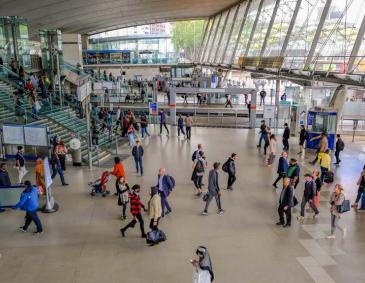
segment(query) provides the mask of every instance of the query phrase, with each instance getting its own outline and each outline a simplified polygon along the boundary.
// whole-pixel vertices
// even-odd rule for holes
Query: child
[[[129,201],[129,195],[130,189],[127,183],[126,182],[124,177],[120,177],[118,180],[118,205],[121,206],[122,206],[122,211],[123,213],[121,217],[123,221],[126,220],[126,211],[127,205]]]
[[[36,175],[36,183],[40,195],[45,195],[46,193],[44,178],[44,171],[43,164],[43,160],[42,158],[38,158],[36,161],[35,171]]]
[[[127,135],[128,135],[129,142],[129,146],[132,147],[134,146],[135,140],[135,133],[133,125],[130,125],[128,129]]]

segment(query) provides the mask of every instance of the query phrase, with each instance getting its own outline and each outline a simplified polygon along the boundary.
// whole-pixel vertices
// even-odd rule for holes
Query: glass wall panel
[[[252,41],[250,48],[248,52],[248,56],[259,56],[262,48],[263,44],[267,31],[270,21],[273,15],[274,5],[275,7],[276,0],[265,0],[259,17]]]
[[[205,47],[207,43],[209,37],[209,33],[213,22],[213,20],[211,17],[208,21],[208,25],[206,31],[205,38],[204,36],[203,41],[201,45],[202,50],[201,51],[201,58],[199,58],[202,63],[202,57],[204,53]]]
[[[221,38],[224,27],[225,22],[229,12],[229,10],[227,10],[223,12],[218,26],[215,40],[214,40],[212,48],[210,53],[211,53],[209,57],[208,62],[213,62],[215,57],[216,51],[217,53],[218,46],[220,42],[220,38]],[[221,48],[221,47],[222,46],[218,47]]]
[[[238,6],[236,6],[232,8],[229,13],[226,25],[224,32],[222,36],[221,43],[220,47],[219,47],[216,59],[216,63],[221,63],[223,59],[223,57],[222,59],[223,53],[226,47],[228,38],[233,24],[234,17],[238,8]]]
[[[291,21],[294,11],[296,5],[296,1],[290,0],[281,0],[278,9],[272,29],[269,35],[267,44],[266,48],[264,52],[264,56],[279,56]]]
[[[254,22],[256,18],[259,6],[261,0],[253,0],[249,8],[249,11],[243,28],[241,37],[238,46],[237,51],[235,55],[234,64],[237,64],[238,58],[243,55],[246,49],[248,41],[250,37],[252,30]]]
[[[214,18],[213,22],[212,27],[208,41],[204,51],[204,54],[202,62],[207,62],[207,60],[209,56],[209,51],[211,48],[214,37],[214,35],[216,31],[220,15],[218,15]]]
[[[343,73],[347,70],[347,64],[361,24],[364,15],[365,1],[361,0],[333,0],[330,9],[320,36],[310,68],[312,70],[328,72],[329,71]]]
[[[300,8],[298,14],[288,45],[285,56],[284,64],[284,68],[293,69],[301,69],[303,68],[313,40],[324,7],[326,2],[325,0],[303,0]]]

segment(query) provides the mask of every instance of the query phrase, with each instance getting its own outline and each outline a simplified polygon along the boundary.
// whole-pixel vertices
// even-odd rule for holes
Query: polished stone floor
[[[23,221],[23,211],[7,211],[0,215],[0,282],[54,283],[83,282],[126,282],[179,283],[192,282],[192,267],[188,260],[193,257],[197,244],[209,247],[217,283],[266,282],[319,282],[365,282],[365,214],[349,211],[340,221],[348,226],[348,236],[344,241],[339,233],[336,240],[330,241],[324,238],[329,232],[330,215],[327,200],[331,186],[324,189],[321,199],[320,216],[315,220],[308,218],[301,225],[295,218],[290,230],[275,226],[277,219],[276,209],[279,192],[272,189],[271,184],[276,175],[276,163],[272,169],[264,166],[264,158],[256,148],[258,134],[251,130],[240,129],[194,128],[191,142],[177,138],[174,132],[170,137],[154,135],[143,141],[145,149],[145,177],[136,176],[133,159],[129,158],[124,161],[129,183],[143,185],[142,199],[147,203],[149,186],[156,184],[158,167],[167,167],[167,172],[175,177],[176,187],[170,198],[173,212],[162,220],[160,226],[166,233],[168,240],[158,246],[148,247],[140,236],[138,227],[127,232],[127,238],[121,238],[119,230],[123,224],[119,217],[121,213],[116,197],[90,197],[87,183],[99,177],[102,169],[73,168],[69,166],[66,172],[69,187],[60,187],[59,179],[55,179],[54,194],[61,210],[53,214],[40,214],[45,230],[44,234],[37,236],[16,231]],[[214,161],[224,162],[231,152],[238,153],[237,167],[238,177],[234,192],[223,190],[222,203],[226,213],[217,216],[215,202],[211,203],[209,216],[200,216],[204,203],[194,196],[194,189],[190,180],[191,172],[191,155],[198,143],[203,143],[210,167]],[[357,189],[355,183],[365,161],[364,142],[352,145],[348,144],[342,158],[343,162],[335,171],[336,181],[344,184],[347,197],[353,200]],[[301,157],[302,173],[313,169],[306,161],[310,158]],[[291,156],[297,156],[296,140],[292,139]],[[220,177],[221,186],[225,187],[227,176],[222,171]],[[301,200],[302,184],[298,189],[297,194]],[[114,192],[114,179],[108,186]],[[34,179],[34,175],[29,173],[28,178]],[[294,218],[299,215],[295,208]],[[157,134],[157,129],[150,129]]]

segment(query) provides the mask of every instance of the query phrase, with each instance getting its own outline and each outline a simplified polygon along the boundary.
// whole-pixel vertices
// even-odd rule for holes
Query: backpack
[[[298,166],[299,165],[294,165],[296,166],[289,166],[287,173],[287,177],[289,178],[293,177],[293,173],[294,173]]]
[[[198,160],[196,164],[195,169],[197,173],[201,173],[204,172],[204,165],[202,161],[200,160]]]
[[[339,140],[338,143],[338,150],[343,151],[345,147],[345,145],[343,141],[341,140]]]
[[[228,166],[229,158],[222,166],[222,171],[227,172],[228,172]]]
[[[171,186],[170,191],[172,191],[175,186],[175,181],[173,177],[169,175],[166,176],[170,179],[170,180],[172,184],[172,188]]]
[[[196,152],[195,150],[192,156],[192,161],[194,162],[197,156],[196,156],[198,151],[200,150],[196,150]]]

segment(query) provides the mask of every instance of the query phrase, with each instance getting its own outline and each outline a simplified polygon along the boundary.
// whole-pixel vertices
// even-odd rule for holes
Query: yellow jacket
[[[157,194],[156,194],[150,199],[149,204],[149,217],[150,219],[154,219],[154,221],[157,221],[159,217],[160,218],[162,214],[161,199],[159,195]]]
[[[328,154],[323,152],[319,152],[318,157],[318,162],[320,166],[328,169],[329,170],[330,170],[331,158],[332,157]]]

